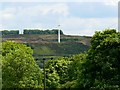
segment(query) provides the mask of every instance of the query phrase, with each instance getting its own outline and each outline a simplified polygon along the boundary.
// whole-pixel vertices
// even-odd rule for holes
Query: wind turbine
[[[58,43],[60,43],[60,27],[59,29],[60,25],[58,25]]]

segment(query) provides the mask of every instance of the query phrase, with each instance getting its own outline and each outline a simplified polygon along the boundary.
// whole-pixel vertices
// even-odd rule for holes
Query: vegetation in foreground
[[[112,90],[116,89],[120,89],[120,66],[119,68],[120,60],[120,33],[115,30],[103,30],[105,31],[95,33],[91,40],[91,46],[88,52],[76,55],[74,55],[70,57],[62,57],[57,59],[49,60],[47,61],[45,65],[46,69],[46,87],[49,88],[73,88],[88,89],[98,89],[102,90],[107,89],[112,89]],[[2,44],[2,52],[3,60],[2,58],[3,70],[3,74],[2,72],[3,80],[3,88],[43,88],[43,81],[44,83],[43,76],[43,71],[37,64],[32,56],[32,50],[31,48],[26,46],[27,45],[20,44],[13,42],[7,41]]]

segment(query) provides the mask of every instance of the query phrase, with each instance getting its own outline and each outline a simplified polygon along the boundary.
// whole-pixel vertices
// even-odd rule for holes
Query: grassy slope
[[[40,55],[38,56],[47,55],[58,55],[62,56],[66,55],[77,54],[82,52],[87,51],[90,45],[90,39],[91,39],[90,37],[76,36],[65,35],[61,35],[61,43],[57,43],[57,35],[10,35],[8,36],[3,36],[3,41],[10,40],[21,43],[24,43],[31,47],[34,51],[34,55],[36,56]]]

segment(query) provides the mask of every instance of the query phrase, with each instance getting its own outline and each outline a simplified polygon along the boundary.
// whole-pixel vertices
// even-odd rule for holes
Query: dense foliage
[[[68,58],[58,58],[60,59],[52,60],[51,60],[46,63],[46,67],[47,79],[47,87],[50,88],[60,88],[61,86],[59,85],[65,84],[63,83],[67,82],[68,78],[68,65],[70,64],[70,60],[69,62]]]
[[[42,83],[42,75],[41,71],[39,67],[34,60],[32,56],[33,50],[32,52],[31,48],[27,47],[26,46],[22,44],[19,44],[9,41],[2,43],[2,54],[3,58],[2,63],[2,74],[3,88],[41,88],[43,86]]]
[[[0,31],[1,34],[2,32],[2,35],[18,35],[19,34],[19,30],[11,30],[7,31],[9,30],[3,30],[5,31]]]
[[[57,29],[49,30],[45,30],[33,29],[24,29],[24,33],[22,34],[41,34],[39,35],[46,34],[58,34],[58,30]],[[60,33],[63,34],[63,33],[60,29]]]
[[[47,87],[50,88],[76,88],[77,86],[77,80],[79,73],[80,75],[81,70],[81,66],[84,61],[85,63],[85,60],[86,54],[77,54],[79,55],[74,55],[70,57],[64,57],[53,60],[49,60],[46,64],[47,81]]]
[[[119,74],[120,68],[119,66],[120,62],[120,40],[120,33],[115,30],[107,30],[100,32],[96,32],[92,39],[91,40],[91,47],[87,53],[83,54],[75,55],[69,58],[61,58],[60,60],[56,60],[50,61],[47,63],[47,74],[50,75],[54,73],[54,76],[58,77],[57,78],[58,79],[54,81],[57,81],[57,85],[56,87],[66,88],[70,88],[89,89],[120,89],[120,72]],[[54,80],[55,79],[53,76],[52,79],[49,76],[48,78],[49,84],[48,87],[52,87],[52,84],[49,83],[54,83],[53,82],[49,80]]]
[[[79,85],[79,87],[83,87],[85,89],[94,89],[92,88],[99,89],[120,89],[120,66],[119,68],[120,60],[120,33],[115,31],[116,30],[106,30],[102,32],[96,32],[94,36],[92,38],[91,43],[91,47],[86,58],[87,61],[83,64],[83,68],[82,73],[79,77],[78,80],[79,78],[78,82],[80,82]]]
[[[56,59],[46,61],[45,67],[46,75],[46,87],[49,88],[78,88],[82,90],[89,90],[93,89],[98,90],[119,90],[120,88],[120,66],[119,68],[120,60],[120,33],[113,29],[114,30],[105,30],[101,32],[96,32],[92,38],[91,41],[91,46],[88,52],[83,53],[75,55],[69,57],[65,57],[55,58]],[[20,44],[17,44],[13,42],[4,42],[3,45],[2,51],[3,61],[2,59],[3,65],[3,87],[34,87],[34,88],[38,87],[43,88],[43,84],[42,81],[43,79],[42,74],[40,68],[36,64],[32,56],[32,50],[24,45]]]

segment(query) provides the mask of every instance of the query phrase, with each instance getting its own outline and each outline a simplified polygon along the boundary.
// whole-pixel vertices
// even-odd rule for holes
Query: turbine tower
[[[58,43],[60,43],[60,27],[59,29],[60,25],[58,25]]]

